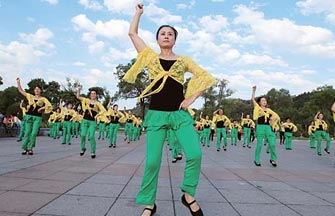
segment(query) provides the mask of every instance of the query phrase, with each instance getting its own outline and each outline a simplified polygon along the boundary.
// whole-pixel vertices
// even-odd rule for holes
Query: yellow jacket
[[[111,118],[117,117],[120,119],[118,120],[121,124],[122,123],[126,122],[126,118],[124,114],[123,113],[119,111],[115,112],[113,109],[109,108],[107,112],[107,115]]]
[[[234,125],[234,123],[230,123],[229,126],[230,129],[237,128],[239,132],[240,130],[241,132],[242,128],[241,125],[239,123],[235,123]]]
[[[282,126],[284,129],[288,129],[292,131],[292,132],[296,132],[298,129],[296,125],[291,122],[292,123],[288,123],[286,122],[282,124]]]
[[[83,117],[81,114],[76,113],[72,118],[71,121],[74,122],[79,122],[80,123],[82,121]]]
[[[21,110],[22,110],[22,116],[24,117],[26,115],[27,109],[23,107]]]
[[[70,110],[65,108],[61,108],[62,121],[66,120],[65,119],[65,116],[69,115],[73,117],[72,118],[78,113],[74,112],[76,111],[72,109]]]
[[[202,130],[204,126],[203,127],[203,122],[201,121],[196,121],[196,128],[197,126],[198,130]]]
[[[253,114],[253,118],[256,122],[260,116],[261,117],[265,116],[265,122],[268,122],[270,117],[270,115],[271,115],[274,122],[275,123],[279,122],[280,120],[280,118],[278,114],[270,109],[271,108],[267,108],[267,110],[265,113],[264,111],[258,104],[254,106]]]
[[[142,120],[141,120],[137,118],[136,119],[133,123],[133,126],[138,127],[140,127],[141,123],[142,125]]]
[[[247,125],[247,127],[251,127],[254,128],[255,126],[255,124],[253,120],[252,119],[242,118],[241,120],[241,124],[242,126]]]
[[[316,128],[315,126],[309,125],[308,130],[308,135],[311,135],[315,132]]]
[[[110,121],[110,119],[108,117],[108,112],[107,111],[103,113],[98,116],[96,120],[99,125],[100,122],[109,123]]]
[[[32,105],[35,109],[37,105],[38,106],[39,106],[43,108],[44,106],[45,110],[44,108],[44,113],[50,113],[52,110],[52,106],[50,102],[45,97],[41,97],[35,102],[34,96],[32,94],[26,93],[26,97],[28,101],[28,104],[27,109],[29,109]]]
[[[326,131],[327,129],[328,131],[328,126],[326,122],[323,120],[316,119],[315,122],[316,131],[317,130],[321,129],[320,128],[320,126],[322,126],[322,130]]]
[[[149,86],[145,89],[139,97],[139,99],[145,97],[155,94],[162,90],[168,77],[170,77],[176,81],[183,85],[184,83],[184,75],[187,71],[193,74],[193,76],[190,80],[185,95],[185,99],[216,84],[216,79],[212,75],[208,73],[193,62],[189,57],[183,56],[179,56],[176,61],[167,73],[162,67],[159,60],[159,55],[154,52],[151,48],[147,47],[137,55],[138,57],[135,63],[125,75],[123,78],[126,82],[134,83],[138,75],[145,67],[148,69],[149,77],[152,81]],[[156,90],[149,92],[153,87],[160,79],[163,79],[161,84]]]
[[[92,117],[95,117],[93,116],[92,116],[92,112],[91,112],[92,110],[96,112],[100,115],[104,113],[105,111],[106,113],[106,110],[103,105],[99,102],[97,100],[94,104],[94,106],[92,109],[90,106],[91,100],[87,98],[82,98],[81,104],[83,112],[84,110],[84,113],[87,109]]]
[[[225,115],[223,115],[215,114],[213,117],[212,121],[213,123],[214,124],[220,121],[223,121],[225,126],[229,126],[231,122],[229,118]]]

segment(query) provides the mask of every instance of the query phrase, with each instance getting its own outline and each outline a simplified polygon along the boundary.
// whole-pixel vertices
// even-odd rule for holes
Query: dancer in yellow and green
[[[62,123],[63,129],[62,140],[62,144],[66,144],[71,145],[71,130],[73,126],[73,122],[72,122],[76,115],[76,113],[71,102],[69,102],[66,104],[66,108],[63,107],[63,102],[64,101],[60,100],[60,104],[59,106],[61,110],[61,114],[63,119]]]
[[[109,147],[112,148],[110,147],[116,148],[117,136],[120,125],[120,123],[124,123],[126,120],[126,119],[123,113],[118,110],[118,105],[116,104],[113,105],[112,108],[110,107],[111,103],[111,99],[107,107],[108,108],[107,115],[108,116],[110,120],[109,132]]]
[[[232,120],[229,126],[230,128],[231,145],[235,145],[236,147],[238,140],[238,134],[241,130],[242,132],[242,128],[239,122],[235,120]]]
[[[50,113],[52,110],[52,106],[50,102],[45,97],[41,96],[42,87],[38,86],[35,86],[34,91],[34,95],[28,93],[23,90],[21,83],[20,78],[16,78],[19,93],[23,95],[27,99],[28,103],[26,117],[26,126],[24,134],[24,139],[21,148],[23,149],[22,154],[24,155],[28,153],[29,155],[33,155],[33,148],[35,147],[36,139],[40,125],[42,121],[42,113]]]
[[[252,95],[252,102],[254,106],[253,114],[253,118],[257,123],[256,129],[257,145],[255,149],[255,158],[254,162],[256,166],[261,166],[260,160],[260,156],[263,143],[262,143],[264,139],[267,139],[270,150],[271,156],[270,162],[273,167],[277,166],[276,160],[277,160],[276,148],[275,146],[276,142],[276,138],[271,126],[279,123],[280,119],[279,115],[267,107],[267,101],[265,97],[259,97],[256,102],[255,96],[256,92],[256,86],[253,86]]]
[[[128,138],[127,144],[131,143],[129,142],[134,140],[134,128],[133,124],[136,120],[137,119],[135,115],[134,116],[130,110],[127,113],[126,108],[125,106],[124,108],[124,114],[126,118],[126,121],[124,130],[125,134],[125,139],[123,140],[127,140]]]
[[[200,116],[201,121],[202,119],[203,129],[203,135],[204,145],[207,145],[205,146],[210,147],[211,144],[210,139],[211,125],[212,127],[213,123],[210,119],[208,115],[207,114],[205,118],[202,118],[202,114],[203,114],[201,111]]]
[[[24,132],[26,124],[26,114],[27,110],[24,106],[23,108],[23,104],[24,100],[21,100],[20,104],[20,108],[22,112],[22,118],[20,130],[18,137],[17,143],[18,142],[22,141],[22,140],[24,136]]]
[[[138,75],[144,68],[148,69],[149,78],[151,81],[150,85],[143,91],[139,98],[151,96],[149,109],[144,118],[143,126],[146,128],[147,136],[147,142],[146,165],[141,187],[136,199],[137,204],[147,205],[146,206],[141,216],[147,216],[155,214],[157,210],[157,206],[155,205],[159,171],[160,169],[163,148],[168,129],[172,129],[178,141],[181,145],[186,158],[186,164],[184,174],[184,179],[181,188],[183,192],[182,203],[188,208],[192,215],[202,216],[203,214],[201,209],[198,205],[194,198],[199,179],[201,166],[201,149],[199,143],[198,137],[194,128],[194,121],[191,115],[187,110],[190,105],[208,88],[216,83],[216,79],[194,63],[189,57],[176,55],[173,51],[173,47],[177,36],[177,32],[173,27],[166,25],[160,27],[157,32],[156,36],[157,42],[160,48],[160,53],[158,54],[148,47],[138,35],[139,20],[143,12],[143,5],[136,5],[136,12],[130,26],[129,35],[138,53],[138,58],[132,67],[125,75],[123,79],[128,82],[134,83]],[[184,96],[184,75],[187,71],[193,74],[188,84],[186,92]]]
[[[310,148],[315,149],[315,132],[316,130],[315,123],[313,120],[308,127],[308,132],[310,143]]]
[[[173,159],[172,158],[172,163],[176,163],[178,160],[182,160],[182,147],[179,143],[172,129],[169,129],[167,132],[167,134],[169,146],[171,150],[171,155]]]
[[[244,119],[244,113],[242,113],[241,120],[241,125],[243,128],[243,145],[244,149],[247,145],[248,148],[251,148],[251,128],[255,128],[255,122],[251,119],[249,114],[248,113]]]
[[[141,117],[137,117],[133,124],[134,130],[134,141],[139,140],[140,140],[141,131],[142,127],[142,121]]]
[[[322,143],[322,138],[325,139],[326,143],[326,148],[323,150],[327,153],[330,154],[330,150],[329,152],[331,141],[328,132],[328,125],[323,119],[324,117],[322,113],[318,111],[314,118],[316,130],[315,132],[315,136],[317,140],[317,153],[320,157],[322,154],[321,155]]]
[[[203,136],[203,130],[204,128],[202,119],[199,119],[199,121],[196,121],[196,125],[198,137],[199,137],[199,142],[203,145],[201,146],[205,146]]]
[[[213,116],[212,123],[215,124],[216,130],[216,147],[217,151],[220,151],[221,145],[221,141],[223,137],[224,149],[225,152],[227,149],[228,142],[227,141],[227,134],[226,127],[229,127],[231,122],[230,122],[229,118],[225,115],[224,114],[222,109],[217,109],[217,110],[213,112]]]
[[[72,139],[73,137],[78,138],[79,133],[79,129],[81,121],[82,121],[83,117],[77,110],[76,113],[70,121],[72,122]]]
[[[291,122],[291,118],[287,117],[285,121],[282,125],[282,126],[285,130],[284,137],[285,135],[285,149],[288,150],[292,150],[292,140],[293,134],[295,131],[296,133],[298,129],[296,125]]]
[[[61,113],[61,109],[57,107],[55,112],[54,110],[51,119],[52,117],[52,120],[51,137],[55,139],[59,139],[60,137],[60,128],[62,120],[62,118],[63,118]]]
[[[81,97],[80,93],[82,86],[78,84],[77,91],[77,99],[81,101],[81,106],[82,110],[84,113],[83,118],[81,124],[81,129],[80,133],[81,139],[81,149],[80,156],[83,156],[86,151],[86,138],[87,134],[89,135],[90,149],[91,157],[93,160],[96,156],[96,144],[95,135],[96,125],[97,127],[96,119],[101,115],[106,112],[106,110],[102,104],[97,100],[97,95],[96,91],[92,90],[90,90],[89,94],[89,98]]]
[[[106,125],[110,123],[110,120],[108,118],[108,112],[105,112],[98,116],[96,120],[99,127],[99,133],[98,140],[102,139],[103,141],[105,137],[106,136],[107,136]],[[106,132],[106,135],[105,134]]]

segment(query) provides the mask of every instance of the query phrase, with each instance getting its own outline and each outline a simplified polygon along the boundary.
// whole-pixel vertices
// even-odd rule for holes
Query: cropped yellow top
[[[101,115],[102,114],[105,112],[106,112],[106,110],[102,104],[100,102],[96,101],[95,100],[94,106],[92,109],[90,106],[91,100],[87,98],[82,98],[81,104],[83,112],[84,110],[84,113],[87,109],[89,113],[93,118],[95,116],[92,116],[92,110]]]
[[[221,121],[225,122],[225,126],[228,126],[230,122],[230,120],[226,115],[222,115],[216,114],[213,116],[212,122],[213,120],[213,124],[214,123]]]
[[[254,120],[258,120],[258,118],[263,117],[265,118],[265,122],[269,122],[270,118],[270,114],[271,115],[274,122],[275,123],[277,123],[280,119],[279,115],[275,112],[273,111],[269,108],[267,108],[266,113],[258,104],[254,106],[253,114],[253,118]]]
[[[324,131],[328,130],[328,126],[326,122],[323,120],[316,119],[315,122],[316,131],[317,130],[324,130]]]
[[[316,128],[315,126],[311,125],[309,125],[308,130],[308,135],[311,135],[315,132]]]
[[[113,109],[109,108],[107,112],[109,113],[107,115],[111,117],[112,119],[111,123],[112,121],[113,123],[113,118],[118,118],[118,122],[122,123],[126,122],[126,118],[124,114],[123,113],[119,111],[115,112]]]
[[[296,132],[298,129],[296,125],[291,122],[289,123],[286,122],[282,124],[282,128],[283,126],[286,130],[286,128],[292,131],[292,132]]]
[[[255,127],[255,124],[253,120],[246,118],[242,118],[241,123],[242,126],[246,125],[246,127],[250,128],[251,127]]]
[[[144,68],[148,68],[149,79],[152,80],[149,86],[143,91],[139,97],[139,99],[155,94],[161,91],[168,77],[170,77],[181,84],[184,84],[184,76],[185,72],[189,72],[193,74],[193,76],[190,80],[185,94],[185,98],[187,98],[214,85],[217,82],[215,78],[197,65],[189,57],[183,56],[179,56],[176,61],[172,66],[169,71],[166,72],[161,65],[159,59],[159,55],[147,46],[144,50],[139,53],[136,61],[132,67],[127,72],[123,78],[127,82],[134,83],[138,75]],[[159,87],[153,91],[149,92],[153,87],[160,79],[163,79]]]
[[[35,99],[34,95],[27,93],[26,92],[26,97],[28,101],[28,107],[33,106],[34,110],[36,107],[37,106],[46,108],[44,110],[45,113],[50,113],[52,110],[52,106],[50,102],[44,97],[40,97],[36,102]]]

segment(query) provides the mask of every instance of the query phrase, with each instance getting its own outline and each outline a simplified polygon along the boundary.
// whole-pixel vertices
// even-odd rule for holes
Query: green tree
[[[4,112],[7,115],[9,115],[13,113],[16,113],[17,111],[16,109],[14,110],[11,105],[20,102],[21,98],[21,96],[18,92],[17,88],[13,86],[9,87],[8,87],[1,92],[0,97],[1,95],[0,106],[0,110]]]
[[[45,79],[40,78],[37,78],[33,79],[29,82],[27,83],[28,87],[28,89],[26,89],[27,92],[31,94],[34,94],[34,90],[36,86],[38,86],[42,88],[42,95],[44,95],[44,92],[47,88],[47,83],[43,80]]]
[[[217,99],[217,107],[223,107],[225,104],[225,100],[226,98],[231,96],[234,92],[235,91],[227,87],[229,82],[228,80],[224,79],[221,80],[218,80],[218,82],[216,86],[218,90],[217,93],[216,97]]]
[[[203,111],[204,115],[208,115],[211,116],[213,112],[217,109],[216,103],[216,99],[217,91],[216,91],[214,86],[213,86],[209,88],[203,93],[202,97],[204,100],[204,104]]]

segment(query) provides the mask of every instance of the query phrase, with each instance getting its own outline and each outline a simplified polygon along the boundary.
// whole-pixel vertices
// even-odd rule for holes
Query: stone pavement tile
[[[331,205],[330,203],[323,200],[305,192],[301,191],[278,191],[266,190],[266,194],[267,193],[279,200],[281,202],[285,204],[292,204],[311,205]]]
[[[20,187],[15,188],[16,191],[25,191],[40,192],[58,194],[62,194],[74,187],[76,184],[77,186],[77,182],[65,181],[43,180],[36,180],[32,182]]]
[[[302,182],[290,182],[288,183],[304,191],[315,192],[335,192],[335,180],[333,180],[333,183],[327,183],[309,182],[310,183]]]
[[[120,196],[122,198],[128,199],[135,198],[140,189],[140,186],[132,186],[128,185],[122,192]],[[167,187],[159,187],[157,188],[157,192],[156,199],[159,200],[172,200],[171,188]]]
[[[300,190],[287,184],[282,182],[263,181],[262,181],[251,181],[249,182],[258,188],[265,190],[272,190],[289,191],[298,191]]]
[[[1,211],[19,213],[31,213],[37,210],[42,206],[48,203],[60,195],[54,194],[40,193],[30,192],[10,191],[0,195],[0,207]]]
[[[316,196],[328,201],[334,204],[335,206],[335,192],[309,192]]]
[[[279,204],[279,202],[263,192],[258,190],[257,191],[251,190],[226,190],[220,189],[221,193],[226,197],[229,202],[236,203],[256,204]]]
[[[213,187],[213,185],[206,179],[202,177],[200,177],[199,184],[198,183],[198,188],[204,188]],[[182,175],[177,178],[171,178],[172,187],[175,188],[179,188],[181,185],[183,181],[182,177],[184,176]]]
[[[105,197],[118,197],[124,186],[107,184],[85,183],[81,183],[81,184],[69,191],[67,194],[85,196],[95,196],[100,197],[98,196]]]
[[[212,182],[215,186],[215,187],[219,189],[232,190],[259,190],[256,188],[252,185],[245,181],[231,181],[217,180],[213,180]]]
[[[99,171],[99,173],[94,175],[85,181],[85,182],[90,183],[97,183],[112,184],[116,185],[114,184],[124,185],[129,181],[130,177],[131,176],[118,176],[110,174],[101,174]]]
[[[204,215],[213,216],[220,216],[224,215],[231,216],[238,216],[238,214],[228,203],[216,202],[208,202],[202,201],[204,202],[199,202],[199,204],[201,207],[203,211]],[[176,215],[178,216],[191,215],[188,209],[180,202],[176,202]]]
[[[67,195],[63,195],[36,212],[36,215],[46,214],[47,215],[51,215],[74,216],[101,216],[106,214],[110,206],[114,202],[115,198],[98,197],[84,196]]]
[[[18,177],[25,178],[38,179],[53,175],[56,171],[50,170],[37,170],[33,168],[28,168],[26,169],[20,170],[3,175],[1,176],[10,177]]]
[[[312,205],[289,205],[290,207],[300,213],[301,215],[306,216],[334,216],[335,214],[335,206],[330,206]]]
[[[197,188],[196,195],[195,199],[196,198],[199,202],[226,202],[226,201],[218,191],[213,187],[209,188]],[[174,200],[178,200],[178,202],[183,194],[180,188],[173,188],[174,198]]]
[[[299,216],[299,214],[298,214],[286,206],[285,205],[273,204],[247,204],[233,203],[234,208],[242,215],[240,216],[256,216],[254,215],[261,216]]]
[[[86,179],[92,175],[91,173],[84,173],[66,172],[61,171],[59,172],[58,172],[43,178],[43,179],[50,180],[54,180],[69,181],[73,181],[78,182],[86,180]]]
[[[29,183],[33,181],[34,181],[34,179],[18,178],[10,177],[0,176],[0,190],[10,190],[21,186]]]
[[[15,171],[18,170],[16,168],[12,167],[10,167],[0,166],[0,175]]]
[[[4,212],[0,211],[0,215],[3,216],[27,216],[30,214],[28,213],[16,213]]]
[[[144,208],[144,206],[138,205],[135,204],[135,200],[133,199],[118,199],[108,213],[107,216],[126,216],[141,215],[142,212]],[[156,200],[157,209],[157,213],[154,215],[161,216],[170,216],[174,215],[173,212],[173,206],[172,201],[164,201],[158,200],[157,202]]]
[[[109,174],[123,176],[132,175],[136,170],[138,166],[138,165],[120,164],[112,164],[102,170],[100,173],[105,174]]]
[[[220,167],[221,168],[202,168],[202,173],[207,176],[211,180],[241,180],[241,178],[231,172],[230,172],[225,169]]]
[[[142,181],[142,176],[133,176],[129,182],[128,185],[140,186]]]

